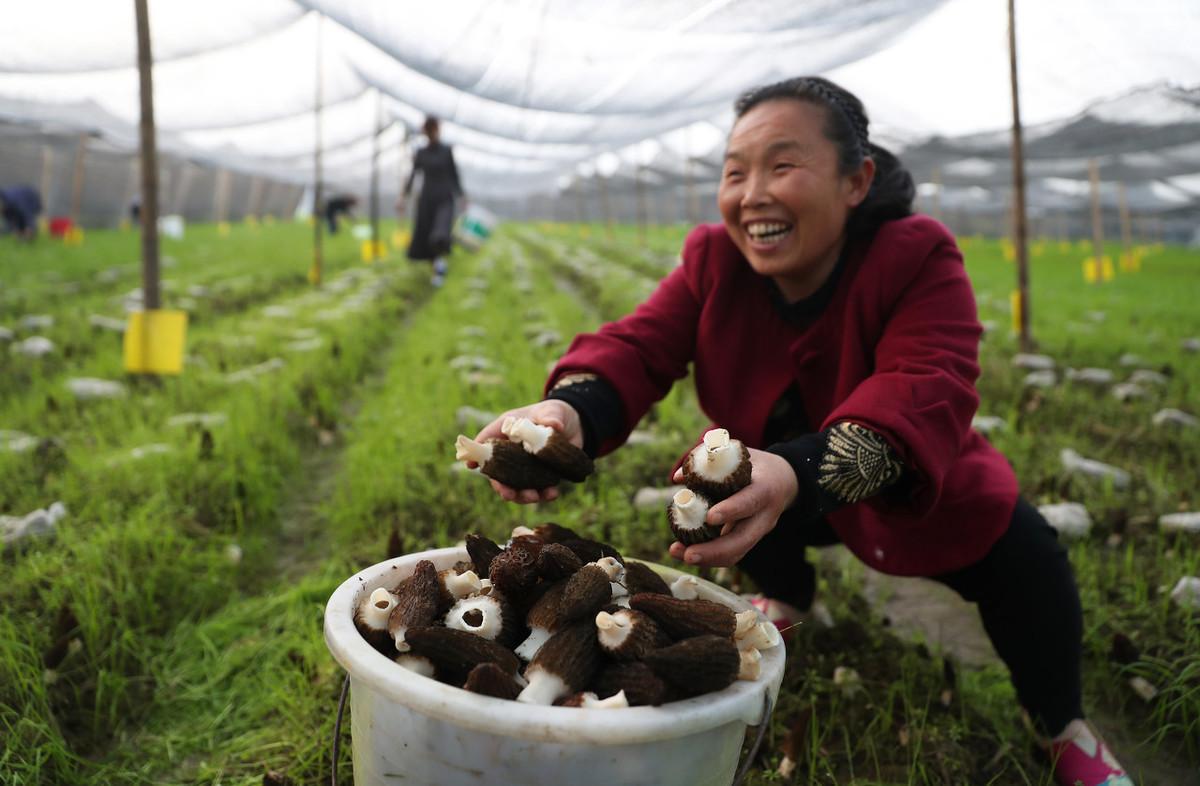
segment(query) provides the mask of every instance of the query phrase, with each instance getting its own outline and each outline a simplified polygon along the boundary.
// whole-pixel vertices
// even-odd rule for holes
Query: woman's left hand
[[[774,528],[780,515],[793,503],[798,492],[798,484],[794,470],[786,460],[775,454],[749,448],[753,468],[750,485],[712,507],[707,514],[707,522],[712,525],[723,524],[721,536],[711,541],[686,547],[679,541],[670,546],[670,556],[696,566],[732,566],[739,562],[752,547]],[[674,482],[682,482],[682,471],[675,471]]]

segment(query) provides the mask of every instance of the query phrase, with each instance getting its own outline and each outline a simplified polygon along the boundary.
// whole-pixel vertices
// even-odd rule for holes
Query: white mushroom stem
[[[630,706],[624,691],[622,690],[612,696],[600,700],[597,695],[591,692],[585,693],[581,705],[582,708],[593,709],[602,709],[625,708]]]
[[[726,429],[713,429],[704,434],[702,446],[698,446],[692,453],[692,466],[697,473],[706,478],[718,481],[727,477],[737,468],[741,461],[740,443],[731,439]]]
[[[550,631],[544,628],[537,627],[533,627],[529,636],[514,649],[515,654],[519,657],[527,661],[531,661],[540,649],[549,639],[551,635]]]
[[[445,576],[444,585],[454,598],[460,599],[482,591],[482,581],[474,571],[467,571],[461,574],[456,574],[449,570]]]
[[[758,612],[753,609],[750,609],[736,614],[736,627],[734,637],[736,639],[742,639],[758,624],[759,620]]]
[[[362,619],[365,625],[374,630],[386,630],[388,619],[392,610],[396,604],[396,598],[386,589],[381,587],[373,591],[362,610]]]
[[[772,623],[768,622],[760,622],[752,628],[743,636],[735,640],[741,650],[751,649],[760,650],[769,649],[778,645],[783,640],[778,628]]]
[[[393,635],[395,646],[398,652],[404,653],[411,651],[411,647],[406,640],[407,625],[396,629]]]
[[[521,524],[513,529],[510,537],[514,539],[518,537],[532,535],[536,534],[534,530]]]
[[[621,614],[615,615],[601,610],[594,620],[598,631],[598,639],[600,646],[609,651],[618,650],[628,638],[632,630],[632,624],[627,614]]]
[[[560,676],[541,668],[531,667],[526,674],[529,683],[516,698],[518,702],[542,705],[552,705],[556,700],[570,692],[565,682]]]
[[[670,586],[671,593],[676,598],[686,600],[695,599],[699,597],[699,581],[695,576],[685,575],[677,578]]]
[[[403,668],[412,672],[428,677],[433,678],[435,670],[434,664],[428,658],[421,656],[408,654],[398,656],[394,661]]]
[[[503,626],[502,610],[499,603],[496,599],[486,596],[462,599],[448,612],[445,621],[447,627],[475,634],[490,640],[495,640],[499,635]],[[470,624],[478,616],[479,624]],[[473,611],[477,612],[476,616],[468,613]]]
[[[624,578],[624,567],[615,557],[603,557],[594,563],[606,572],[610,582],[621,582]]]
[[[750,648],[739,651],[740,661],[738,679],[743,680],[755,680],[760,676],[762,656],[758,649]]]
[[[527,418],[509,418],[504,420],[501,427],[502,432],[511,440],[521,442],[525,450],[533,454],[539,453],[546,445],[554,433],[554,428],[538,424]]]
[[[688,489],[682,489],[673,496],[673,506],[675,513],[675,525],[683,529],[697,529],[704,525],[709,506],[705,500]]]
[[[486,443],[480,443],[460,434],[456,440],[456,459],[462,461],[473,461],[481,466],[490,461],[493,451],[493,445]]]

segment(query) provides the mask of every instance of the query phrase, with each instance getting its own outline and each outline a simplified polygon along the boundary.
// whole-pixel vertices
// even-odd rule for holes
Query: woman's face
[[[865,199],[874,171],[874,162],[867,158],[857,172],[845,177],[838,172],[838,149],[823,133],[827,109],[798,99],[773,99],[758,105],[737,120],[729,137],[717,201],[729,235],[757,273],[773,278],[787,298],[794,300],[814,293],[833,270],[843,243],[845,225],[851,210]]]

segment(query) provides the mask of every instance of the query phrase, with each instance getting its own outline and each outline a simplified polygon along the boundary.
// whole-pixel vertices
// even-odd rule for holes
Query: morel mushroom
[[[475,462],[483,474],[499,482],[516,489],[529,489],[542,490],[558,484],[561,479],[558,473],[535,458],[517,443],[504,439],[492,439],[481,443],[460,434],[456,441],[456,459]]]
[[[692,491],[704,497],[711,504],[715,504],[750,484],[752,467],[748,450],[739,440],[732,439],[727,429],[711,429],[704,435],[702,443],[692,450],[685,459],[682,466],[684,484]]]
[[[574,482],[582,482],[594,471],[594,463],[587,453],[572,443],[553,427],[537,424],[527,418],[510,418],[503,420],[501,427],[502,433],[511,440],[522,445],[524,449],[538,460],[550,467],[562,477]]]

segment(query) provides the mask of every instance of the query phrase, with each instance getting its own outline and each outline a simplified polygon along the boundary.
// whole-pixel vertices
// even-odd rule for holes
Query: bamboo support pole
[[[87,134],[82,134],[78,137],[73,172],[70,211],[69,215],[73,225],[78,225],[80,220],[85,174],[85,164],[87,144]]]
[[[323,201],[322,133],[323,91],[323,69],[322,65],[323,50],[322,41],[323,17],[318,14],[316,25],[314,119],[315,129],[314,162],[313,224],[314,230],[313,259],[310,278],[314,285],[319,285],[321,281],[323,262]]]
[[[1091,204],[1093,255],[1098,269],[1102,263],[1104,238],[1103,234],[1102,211],[1100,195],[1100,175],[1098,162],[1094,159],[1089,159],[1089,173]],[[1097,275],[1097,281],[1101,280]]]
[[[1126,188],[1124,182],[1118,184],[1119,211],[1123,252],[1126,258],[1130,258],[1132,251],[1132,231],[1130,213],[1128,207]]]
[[[1014,0],[1008,0],[1009,24],[1008,28],[1010,77],[1012,101],[1012,159],[1013,179],[1014,247],[1018,272],[1017,302],[1019,309],[1019,344],[1023,350],[1031,350],[1033,342],[1030,330],[1030,306],[1025,191],[1025,177],[1022,128],[1020,114]]]
[[[371,259],[375,259],[380,247],[380,189],[379,176],[380,138],[383,128],[383,108],[382,93],[376,90],[376,113],[374,133],[372,139],[372,149],[370,186]]]
[[[140,210],[142,257],[142,274],[143,308],[148,311],[158,309],[160,305],[158,216],[158,167],[153,97],[152,68],[153,62],[147,0],[134,0],[137,30],[138,67],[140,91],[140,117],[139,128],[142,186],[142,198]]]

